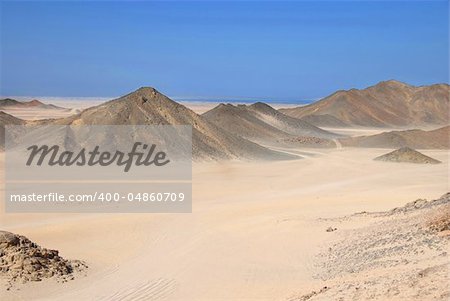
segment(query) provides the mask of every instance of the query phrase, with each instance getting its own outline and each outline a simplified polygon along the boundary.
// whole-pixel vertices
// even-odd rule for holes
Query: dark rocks
[[[0,231],[0,247],[1,249],[19,244],[19,238],[15,235],[9,232],[4,231]]]
[[[64,280],[73,279],[72,273],[85,270],[87,267],[85,263],[75,260],[67,260],[59,256],[59,251],[42,248],[25,237],[4,231],[0,231],[0,276],[5,277],[8,281],[9,285],[7,289],[11,287],[13,283],[18,282],[25,283],[29,281],[40,281],[46,278],[57,277]]]
[[[329,227],[326,229],[326,232],[332,232],[337,230],[337,228]]]

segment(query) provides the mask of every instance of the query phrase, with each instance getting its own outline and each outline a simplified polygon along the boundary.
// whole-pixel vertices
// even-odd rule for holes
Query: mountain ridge
[[[11,98],[3,98],[5,99],[0,99],[0,110],[5,109],[5,110],[13,108],[34,108],[45,109],[66,110],[70,110],[69,108],[65,108],[61,107],[51,104],[46,104],[36,99],[34,99],[30,101],[19,101],[15,99]]]
[[[416,149],[450,149],[450,126],[445,126],[437,129],[426,131],[418,129],[399,131],[393,131],[383,132],[378,134],[366,136],[346,137],[338,139],[342,146],[347,147],[387,148],[393,148],[408,147]]]
[[[185,106],[172,100],[152,87],[142,87],[123,96],[84,110],[77,114],[64,118],[47,121],[54,124],[67,125],[120,125],[124,124],[135,125],[192,125],[192,153],[195,159],[291,159],[295,157],[271,150],[235,135],[228,133]]]
[[[250,105],[235,105],[222,103],[201,115],[208,119],[208,120],[229,132],[236,134],[253,141],[272,141],[300,136],[306,137],[335,138],[339,135],[326,131],[308,123],[308,122],[288,116],[276,110],[266,103],[258,102]]]
[[[333,118],[335,123],[348,126],[379,127],[398,127],[432,125],[449,125],[450,95],[450,86],[444,83],[420,86],[414,86],[395,80],[387,80],[363,89],[340,90],[309,105],[286,109],[280,109],[281,112],[293,117],[316,122],[312,123],[318,126],[326,126],[331,124],[322,120],[328,115],[327,119]]]

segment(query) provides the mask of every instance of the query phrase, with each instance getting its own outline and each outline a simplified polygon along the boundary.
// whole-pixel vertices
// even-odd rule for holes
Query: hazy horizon
[[[181,97],[166,95],[171,99],[178,102],[207,103],[245,103],[264,102],[274,104],[306,104],[314,102],[321,99],[306,100],[296,99],[261,98],[255,97],[249,97],[245,98],[239,97],[201,97],[203,96],[195,97]],[[77,101],[84,102],[95,101],[93,102],[102,101],[107,101],[121,97],[125,95],[109,96],[37,96],[39,95],[32,96],[26,95],[22,96],[16,95],[0,95],[0,99],[11,98],[20,101],[29,101],[36,99],[45,102],[49,102],[53,101],[62,102],[66,101],[69,102]]]
[[[293,97],[291,98],[267,97],[252,97],[230,96],[176,96],[166,95],[174,101],[184,102],[201,103],[242,103],[244,104],[258,102],[263,102],[271,104],[289,104],[304,105],[313,103],[327,97],[338,91],[344,89],[338,89],[340,90],[333,91],[326,95],[313,99],[301,99]],[[0,99],[11,98],[20,101],[29,101],[35,99],[41,100],[45,102],[58,101],[56,102],[73,101],[78,101],[85,102],[91,101],[98,102],[102,102],[122,97],[123,96],[134,91],[133,90],[121,95],[111,96],[60,96],[38,95],[0,95]],[[381,81],[370,86],[358,88],[360,89],[364,89],[382,82]],[[431,83],[431,85],[436,84],[449,84],[447,83],[438,83]],[[159,92],[165,94],[163,90]],[[421,85],[412,85],[415,86],[423,86]]]

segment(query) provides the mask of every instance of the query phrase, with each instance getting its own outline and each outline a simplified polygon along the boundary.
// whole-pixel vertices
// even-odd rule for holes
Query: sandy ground
[[[56,118],[62,118],[67,117],[76,113],[76,110],[64,110],[52,109],[30,108],[1,108],[0,110],[6,113],[25,120],[51,119]]]
[[[379,211],[388,210],[419,198],[436,199],[449,190],[448,176],[449,151],[423,151],[444,163],[437,166],[379,162],[371,160],[388,151],[381,149],[343,149],[336,150],[288,150],[303,154],[304,159],[286,162],[257,163],[239,162],[195,164],[193,172],[193,214],[0,214],[0,229],[24,235],[44,247],[59,249],[64,258],[84,260],[89,266],[88,275],[65,283],[56,283],[53,279],[17,286],[9,291],[0,291],[0,300],[250,300],[284,300],[310,292],[322,284],[317,278],[317,255],[324,251],[333,240],[333,235],[325,230],[333,224],[328,219],[364,211]],[[362,218],[353,225],[363,226],[365,222]]]
[[[357,136],[374,135],[387,131],[386,129],[374,128],[333,128],[323,127],[323,129],[345,136]],[[395,129],[391,129],[389,130],[393,130]]]
[[[315,278],[319,280],[314,290],[292,296],[289,301],[365,300],[450,300],[449,273],[450,263],[448,254],[450,238],[450,193],[436,200],[430,201],[420,199],[389,211],[379,212],[362,212],[337,218],[325,219],[329,223],[330,241],[321,253],[316,256],[317,273]]]

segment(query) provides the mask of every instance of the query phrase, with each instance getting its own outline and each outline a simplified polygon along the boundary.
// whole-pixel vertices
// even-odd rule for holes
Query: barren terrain
[[[2,214],[0,228],[26,236],[40,245],[57,249],[64,258],[83,260],[90,267],[87,275],[65,283],[59,283],[52,279],[18,285],[9,291],[2,291],[2,300],[27,300],[32,297],[49,300],[133,300],[140,298],[150,300],[285,300],[295,296],[301,296],[321,288],[322,282],[317,279],[317,255],[327,250],[343,226],[327,219],[344,216],[363,211],[385,211],[419,198],[435,199],[448,191],[448,151],[427,150],[422,152],[443,162],[437,165],[395,164],[373,161],[373,158],[386,153],[386,149],[340,149],[308,151],[288,150],[303,155],[303,160],[256,163],[245,162],[209,163],[195,163],[193,175],[193,213],[185,214]],[[367,219],[356,219],[351,226],[356,228],[369,226]],[[328,227],[338,227],[337,231],[327,232]],[[408,289],[413,291],[418,288],[413,286]]]
[[[392,215],[354,214],[360,212],[386,212],[420,198],[434,200],[449,191],[449,150],[419,149],[422,153],[443,162],[437,165],[380,162],[372,159],[394,150],[381,148],[353,148],[337,145],[329,148],[275,148],[278,152],[299,156],[298,160],[255,162],[233,160],[217,162],[196,162],[193,166],[193,212],[188,214],[5,214],[1,207],[0,229],[25,236],[43,248],[56,249],[61,257],[68,260],[78,260],[90,268],[81,273],[75,271],[68,281],[61,282],[57,277],[43,278],[39,281],[11,282],[8,275],[0,278],[0,300],[304,300],[332,300],[341,298],[359,300],[408,300],[445,300],[448,289],[446,282],[446,245],[441,236],[419,231],[431,215],[431,211],[414,211],[405,215],[401,211]],[[332,128],[332,132],[356,136],[380,133],[380,129],[360,128]],[[350,274],[347,268],[353,265],[356,270]],[[379,254],[378,246],[386,250]],[[407,263],[398,258],[405,256]],[[409,239],[418,244],[408,244]]]

